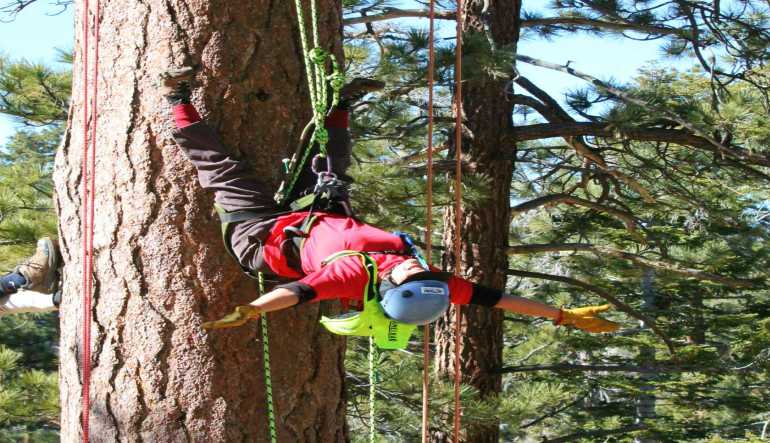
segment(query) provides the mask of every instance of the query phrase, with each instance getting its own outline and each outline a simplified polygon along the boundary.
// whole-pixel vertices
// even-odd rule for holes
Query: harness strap
[[[226,224],[238,222],[261,218],[265,217],[269,215],[274,215],[271,213],[260,212],[248,210],[244,210],[228,212],[223,209],[215,204],[215,207],[219,216],[221,223]]]
[[[292,202],[289,206],[292,211],[299,211],[306,208],[312,206],[315,201],[317,196],[315,193],[311,193],[297,199]]]

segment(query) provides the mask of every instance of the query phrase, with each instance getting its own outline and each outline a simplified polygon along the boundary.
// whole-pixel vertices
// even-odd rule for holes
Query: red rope
[[[461,163],[462,145],[462,54],[463,0],[457,0],[455,78],[455,159],[456,163],[455,174],[455,220],[454,245],[455,273],[459,275],[461,271],[461,239],[462,205],[461,177],[462,171]],[[461,305],[455,305],[455,328],[454,397],[454,443],[459,442],[461,419],[460,389],[461,381],[460,347],[461,343],[460,337]]]
[[[99,0],[95,0],[94,40],[95,52],[94,57],[92,102],[89,101],[89,65],[88,61],[89,43],[89,13],[90,9],[89,0],[84,0],[83,7],[83,44],[81,50],[83,61],[83,144],[82,177],[83,182],[82,203],[82,242],[83,246],[82,265],[83,313],[82,336],[82,369],[83,373],[82,396],[82,416],[81,414],[83,442],[89,442],[90,383],[91,367],[91,337],[93,276],[93,255],[94,219],[96,143],[98,114],[97,109],[98,86],[99,34],[99,21],[100,5]],[[89,113],[93,113],[93,124],[91,128],[90,138],[91,146],[89,151]]]
[[[432,261],[432,220],[433,214],[432,210],[433,200],[433,127],[434,123],[433,106],[434,67],[435,63],[434,32],[435,9],[434,0],[430,0],[429,9],[429,40],[428,85],[428,107],[427,174],[426,231],[425,235],[426,259],[429,265]],[[428,443],[429,421],[429,399],[430,389],[429,384],[430,356],[430,325],[425,324],[423,334],[423,354],[424,358],[423,365],[422,442]]]

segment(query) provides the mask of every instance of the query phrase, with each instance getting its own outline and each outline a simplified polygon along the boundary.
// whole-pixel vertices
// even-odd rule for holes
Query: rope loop
[[[308,59],[314,64],[321,66],[325,64],[330,55],[328,52],[321,48],[315,47],[310,50],[307,55]]]

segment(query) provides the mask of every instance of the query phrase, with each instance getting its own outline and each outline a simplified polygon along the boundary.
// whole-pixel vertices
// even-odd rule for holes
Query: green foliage
[[[52,429],[58,421],[59,409],[58,378],[55,372],[46,372],[38,370],[25,370],[20,368],[21,354],[4,346],[0,345],[0,441],[20,441],[15,439],[29,438],[33,436],[41,438],[41,441],[53,441],[56,435]]]
[[[718,21],[708,1],[654,6],[651,2],[561,0],[523,12],[523,20],[562,18],[523,28],[523,38],[556,40],[582,31],[596,36],[653,35],[660,29],[661,62],[641,70],[636,78],[625,82],[607,81],[634,101],[630,102],[594,85],[567,92],[566,108],[576,120],[606,124],[614,136],[579,139],[608,163],[612,175],[587,162],[561,139],[519,143],[511,191],[512,207],[545,195],[567,194],[597,205],[555,203],[516,213],[511,223],[509,244],[591,244],[598,248],[594,253],[567,249],[511,256],[509,267],[579,280],[583,287],[542,279],[512,277],[509,290],[559,307],[603,303],[602,293],[608,293],[654,321],[678,348],[674,356],[658,335],[627,314],[613,311],[607,316],[624,324],[623,334],[597,336],[554,328],[547,322],[509,315],[505,322],[504,366],[527,369],[504,375],[502,395],[481,400],[470,388],[464,414],[465,426],[498,417],[503,441],[528,441],[569,436],[571,441],[629,441],[638,436],[678,442],[756,441],[765,421],[770,363],[770,296],[767,285],[770,195],[767,191],[767,166],[726,159],[703,146],[636,140],[628,136],[641,129],[682,130],[681,120],[719,142],[764,155],[769,148],[768,6],[760,2],[722,3]],[[355,207],[369,221],[390,229],[406,227],[417,233],[425,225],[426,43],[424,28],[416,29],[393,25],[377,29],[377,40],[347,39],[348,53],[355,55],[350,70],[384,79],[389,89],[355,110]],[[386,357],[381,366],[379,430],[390,441],[415,441],[419,435],[420,351],[416,348]],[[467,80],[512,77],[512,47],[491,47],[488,34],[467,32],[465,36],[464,75]],[[451,41],[439,38],[436,56],[437,90],[435,144],[441,148],[436,165],[451,157],[451,104],[454,52]],[[351,391],[350,423],[355,435],[364,435],[366,387],[362,353],[350,352],[347,358]],[[451,389],[433,380],[432,427],[445,430],[451,419]],[[451,175],[444,166],[435,181],[434,244],[441,243],[440,207],[451,203]],[[487,184],[483,171],[463,175],[467,206],[484,204]],[[633,429],[639,401],[652,403],[656,415],[642,419],[646,429]],[[753,284],[744,287],[686,274],[683,270],[696,270]],[[541,122],[531,108],[517,106],[514,116],[522,126]],[[625,368],[621,370],[543,370],[545,366],[562,364]],[[697,27],[702,61],[694,51],[688,17],[693,16]],[[676,71],[666,64],[670,55],[692,63],[693,69]],[[636,261],[601,252],[608,249],[634,255]],[[349,13],[372,5],[350,2]]]
[[[11,61],[4,57],[0,58],[0,113],[16,117],[21,120],[24,124],[36,126],[56,125],[65,120],[68,112],[68,102],[71,84],[71,75],[69,71],[57,72],[44,65],[25,61]]]
[[[71,77],[69,72],[56,72],[44,66],[23,61],[15,62],[0,57],[0,112],[17,118],[26,128],[18,131],[0,149],[0,271],[9,271],[34,252],[36,240],[43,236],[56,236],[57,224],[53,207],[53,187],[52,176],[54,156],[62,135],[68,106]],[[56,346],[58,334],[58,314],[19,314],[0,318],[0,442],[32,441],[49,442],[58,441],[58,422],[59,408]],[[61,61],[71,60],[71,55],[62,52]]]

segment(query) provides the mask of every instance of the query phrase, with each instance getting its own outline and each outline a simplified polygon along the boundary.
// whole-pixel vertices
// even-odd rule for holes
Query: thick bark
[[[251,160],[269,183],[278,182],[280,160],[295,143],[310,114],[292,2],[203,0],[102,1],[95,209],[95,240],[90,431],[92,441],[230,442],[268,440],[261,349],[255,323],[235,330],[204,332],[200,322],[224,315],[235,305],[255,298],[255,284],[242,275],[222,246],[218,219],[212,209],[213,195],[202,192],[193,169],[171,138],[169,108],[157,89],[157,76],[169,66],[200,65],[193,101],[227,145]],[[343,341],[320,330],[318,305],[287,310],[270,316],[274,393],[279,441],[346,441],[343,391]],[[70,442],[80,439],[81,348],[81,228],[83,118],[82,33],[77,33],[72,120],[65,140],[57,158],[55,176],[65,278],[62,310],[61,365],[62,440]],[[340,55],[340,6],[337,0],[319,0],[321,38]]]
[[[461,268],[464,276],[474,281],[491,287],[504,288],[508,266],[507,245],[510,210],[510,184],[513,168],[510,146],[501,143],[512,130],[512,102],[506,99],[506,85],[509,79],[481,77],[470,78],[463,82],[463,110],[465,123],[473,135],[473,140],[465,139],[462,150],[466,158],[477,165],[476,173],[483,173],[489,180],[489,190],[485,201],[473,207],[465,206],[462,213],[461,240],[462,245]],[[489,373],[492,368],[500,368],[502,361],[503,311],[479,307],[463,307],[460,327],[462,339],[460,345],[462,382],[475,386],[483,396],[495,395],[501,391],[501,375]],[[516,0],[489,1],[489,33],[499,46],[515,43],[518,39],[519,29],[520,2]],[[455,315],[454,308],[436,324],[436,366],[440,375],[452,378],[454,374],[454,343]],[[497,442],[500,437],[497,423],[485,426],[463,422],[462,442]],[[485,1],[475,0],[466,2],[463,28],[466,33],[485,32],[481,14]],[[444,263],[447,269],[454,269],[453,250],[455,217],[454,209],[445,212]],[[434,433],[434,441],[450,441],[451,432]]]

